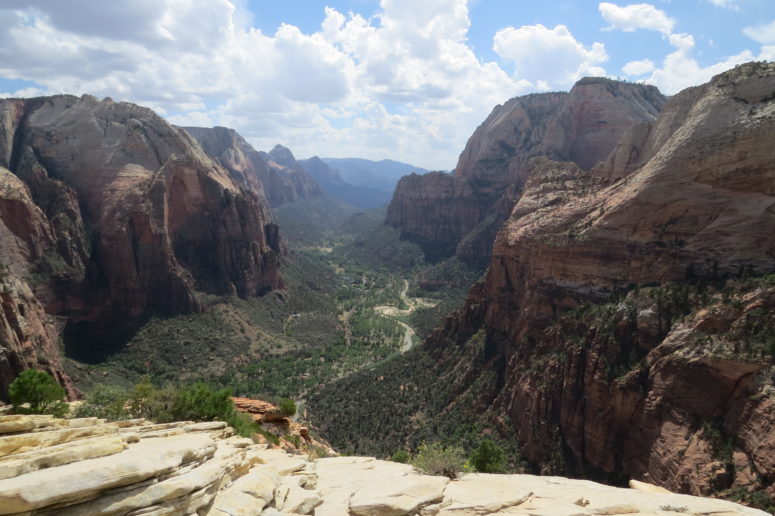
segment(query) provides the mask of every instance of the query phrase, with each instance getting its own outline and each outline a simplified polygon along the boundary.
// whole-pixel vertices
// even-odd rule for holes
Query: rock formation
[[[546,156],[555,160],[575,162],[582,169],[589,169],[607,157],[625,131],[635,124],[653,121],[666,101],[655,87],[623,83],[606,79],[589,78],[580,80],[568,93],[534,94],[515,98],[497,107],[469,139],[453,174],[436,173],[406,176],[398,183],[385,223],[401,229],[403,237],[421,244],[431,260],[447,258],[455,253],[468,260],[479,261],[487,259],[496,233],[508,215],[530,173],[529,162],[533,157]]]
[[[280,440],[280,444],[284,449],[291,450],[301,447],[303,449],[313,446],[333,452],[328,444],[313,440],[307,427],[293,420],[281,411],[276,405],[262,400],[239,397],[231,397],[237,411],[249,414],[254,421],[260,424],[263,429],[278,436]]]
[[[171,126],[147,108],[90,97],[57,96],[22,100],[0,100],[0,255],[3,259],[9,296],[4,303],[3,330],[14,337],[2,341],[3,356],[0,367],[0,386],[4,389],[11,377],[27,366],[38,364],[60,378],[56,339],[62,328],[54,328],[42,313],[66,318],[68,343],[74,353],[87,357],[103,352],[99,338],[107,333],[127,328],[150,310],[171,314],[198,309],[201,305],[197,293],[257,295],[282,285],[278,272],[279,236],[259,187],[236,183],[225,170],[211,161],[187,132]]]
[[[231,429],[221,422],[153,424],[140,420],[109,423],[96,419],[59,420],[44,416],[0,416],[0,515],[39,514],[65,516],[160,515],[257,516],[308,515],[324,516],[359,515],[365,516],[511,514],[519,515],[550,514],[556,516],[618,514],[658,515],[670,510],[693,514],[762,515],[766,513],[724,501],[675,494],[638,482],[630,489],[614,488],[586,481],[524,475],[465,474],[460,480],[417,474],[411,466],[364,457],[337,457],[312,459],[259,445],[249,439],[231,436]]]
[[[465,307],[425,343],[441,359],[479,331],[486,335],[483,357],[499,376],[490,413],[505,432],[514,432],[526,457],[535,464],[564,463],[565,471],[613,479],[631,477],[693,494],[708,494],[731,488],[756,489],[775,500],[775,440],[771,437],[775,419],[772,354],[775,350],[775,289],[767,278],[737,285],[728,281],[722,292],[723,278],[772,273],[775,269],[775,169],[769,145],[775,132],[775,65],[751,63],[719,75],[708,84],[683,91],[670,100],[654,123],[637,125],[626,132],[610,156],[588,173],[576,163],[532,159],[525,189],[496,240],[486,280],[472,289]]]
[[[234,130],[223,127],[206,128],[196,127],[184,128],[199,142],[207,155],[228,170],[237,183],[250,185],[254,190],[264,192],[271,206],[275,207],[287,202],[293,202],[300,199],[318,197],[323,193],[316,181],[306,173],[296,161],[290,150],[278,144],[270,153],[257,151]]]

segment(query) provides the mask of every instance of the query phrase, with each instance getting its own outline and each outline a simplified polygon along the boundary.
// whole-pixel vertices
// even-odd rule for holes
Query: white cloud
[[[763,46],[758,56],[748,49],[711,65],[703,67],[698,62],[693,55],[695,43],[694,39],[691,35],[683,34],[670,34],[669,41],[676,49],[666,56],[660,69],[655,70],[647,81],[659,87],[664,93],[673,94],[687,87],[704,83],[708,81],[715,75],[723,72],[739,64],[755,60],[772,60],[775,56],[775,46],[769,47]]]
[[[586,47],[575,39],[566,26],[558,25],[552,29],[539,24],[534,26],[510,27],[499,30],[495,35],[493,48],[502,58],[515,62],[515,77],[527,81],[540,89],[567,88],[575,81],[586,75],[605,75],[605,70],[597,65],[605,62],[608,58],[604,45],[600,43],[593,43],[590,47]]]
[[[244,0],[139,0],[135,2],[102,2],[99,6],[88,0],[74,0],[66,4],[49,0],[6,0],[0,7],[0,23],[8,29],[0,32],[0,77],[33,81],[43,91],[108,96],[149,106],[178,124],[231,125],[258,145],[288,144],[298,156],[320,154],[402,159],[430,168],[452,168],[468,136],[495,105],[526,90],[529,85],[510,76],[495,63],[481,62],[466,40],[470,22],[466,0],[382,0],[380,12],[373,20],[327,8],[320,31],[307,35],[292,25],[283,25],[272,35],[249,27]]]
[[[710,3],[716,6],[726,8],[733,10],[738,10],[740,9],[737,4],[737,0],[706,0]]]
[[[755,26],[745,27],[743,30],[743,34],[763,45],[775,45],[775,20],[774,20],[768,24]]]
[[[641,60],[631,61],[627,63],[623,66],[622,70],[626,75],[633,76],[637,76],[645,74],[651,72],[655,69],[655,65],[652,61],[648,59]]]
[[[669,17],[662,11],[650,4],[633,4],[622,7],[606,2],[601,2],[598,7],[601,15],[605,21],[609,24],[608,28],[630,32],[640,29],[652,30],[667,34],[671,33],[675,24],[675,20]]]
[[[246,0],[142,0],[96,3],[91,0],[2,0],[0,8],[0,77],[33,82],[30,88],[1,95],[23,96],[57,93],[87,93],[135,102],[153,108],[179,125],[223,125],[235,128],[260,150],[282,142],[302,158],[314,154],[400,159],[428,168],[452,168],[469,135],[495,106],[516,95],[534,91],[566,88],[583,75],[604,75],[608,54],[603,43],[580,43],[565,25],[506,27],[494,34],[493,47],[503,62],[486,62],[476,56],[469,42],[469,0],[381,0],[377,14],[370,18],[326,8],[320,29],[308,34],[291,25],[283,25],[272,35],[251,27]],[[741,54],[712,67],[701,67],[693,56],[694,40],[689,36],[671,34],[674,21],[648,3],[621,7],[601,2],[599,9],[611,28],[626,31],[644,28],[666,33],[675,48],[653,72],[645,60],[625,64],[625,73],[651,74],[651,80],[670,93],[685,85],[697,84],[728,62],[733,64],[752,53]],[[759,42],[770,41],[768,26],[745,29]],[[763,47],[760,56],[775,54],[774,47]]]

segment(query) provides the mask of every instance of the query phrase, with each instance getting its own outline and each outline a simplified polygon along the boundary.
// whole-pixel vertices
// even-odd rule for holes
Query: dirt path
[[[408,351],[414,346],[414,341],[415,331],[407,324],[397,319],[397,316],[407,315],[419,308],[436,306],[437,302],[422,298],[410,298],[407,296],[409,285],[408,281],[404,279],[404,288],[400,293],[401,300],[410,308],[404,309],[389,305],[383,305],[375,306],[374,310],[378,313],[384,316],[392,319],[404,328],[405,332],[400,351],[402,354]]]
[[[348,311],[346,311],[339,315],[339,320],[343,323],[344,329],[345,343],[348,348],[351,344],[352,338],[352,332],[350,324],[350,320],[354,312],[354,308],[352,308]]]

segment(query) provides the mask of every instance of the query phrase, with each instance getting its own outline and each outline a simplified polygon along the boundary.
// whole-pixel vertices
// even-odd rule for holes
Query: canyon
[[[263,393],[302,400],[313,425],[341,451],[385,457],[429,439],[465,442],[491,435],[510,445],[510,470],[587,478],[621,486],[640,481],[690,495],[728,497],[765,508],[775,505],[775,233],[775,170],[768,144],[775,132],[775,64],[750,62],[667,99],[655,87],[600,78],[583,78],[567,93],[530,94],[498,105],[468,141],[453,172],[413,173],[400,179],[387,211],[364,212],[340,203],[348,197],[369,204],[380,196],[347,182],[327,159],[297,160],[285,146],[260,153],[232,128],[174,127],[146,108],[85,95],[0,100],[0,399],[22,369],[47,370],[74,399],[103,378],[129,384],[145,373],[158,382],[199,379],[234,388],[237,402],[263,422],[272,411],[243,397]],[[250,487],[270,510],[284,511],[282,497],[314,491],[321,508],[330,493],[338,511],[378,515],[366,499],[404,497],[364,485],[344,489],[340,476],[375,474],[376,481],[426,482],[435,496],[393,514],[553,513],[539,499],[574,514],[659,513],[661,505],[693,506],[696,500],[682,497],[626,502],[641,495],[562,478],[465,476],[459,483],[413,478],[411,468],[365,458],[311,459],[278,455],[309,473],[335,464],[352,469],[277,493],[286,473],[271,473],[271,488]],[[225,472],[210,459],[229,461],[227,474],[191,490],[199,510],[218,499],[217,491],[262,461],[247,458],[268,451],[230,437],[225,425],[201,426],[186,421],[166,428],[135,421],[130,432],[151,432],[154,438],[198,434],[196,463]],[[456,496],[468,482],[480,490],[497,485],[525,495],[494,509]],[[556,494],[528,496],[555,485],[592,502],[588,508]],[[313,428],[282,420],[302,440]],[[585,489],[606,491],[600,506]],[[296,233],[293,241],[280,237],[286,227]],[[86,503],[79,493],[65,503]]]

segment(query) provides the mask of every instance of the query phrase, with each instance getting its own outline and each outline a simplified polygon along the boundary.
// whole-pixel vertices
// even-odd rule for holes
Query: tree
[[[17,412],[40,413],[53,414],[60,417],[67,413],[68,405],[64,402],[65,390],[46,372],[33,369],[29,369],[22,372],[9,386],[9,397]],[[29,404],[29,408],[22,408],[23,404]]]
[[[291,417],[295,415],[297,410],[297,406],[293,400],[285,398],[281,400],[278,404],[279,408],[283,414],[288,417]]]
[[[505,470],[505,452],[499,445],[489,438],[485,438],[480,441],[478,446],[473,452],[471,456],[471,463],[477,471],[485,473],[503,473]]]

